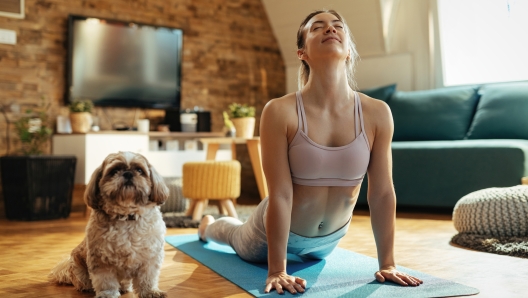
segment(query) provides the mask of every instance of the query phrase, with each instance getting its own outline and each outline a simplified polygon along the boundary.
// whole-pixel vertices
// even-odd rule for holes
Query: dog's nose
[[[123,173],[124,178],[126,178],[128,180],[132,179],[133,175],[133,173],[129,171],[127,171]]]

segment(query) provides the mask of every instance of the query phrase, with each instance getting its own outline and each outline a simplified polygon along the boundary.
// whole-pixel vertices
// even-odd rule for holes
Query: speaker
[[[166,108],[165,113],[164,123],[169,125],[169,130],[178,132],[181,131],[180,114],[180,110],[178,109],[167,109]]]
[[[175,109],[166,109],[165,114],[164,123],[169,125],[170,131],[182,132],[182,128],[180,118],[180,113],[193,113],[197,114],[197,118],[196,131],[199,132],[211,132],[211,111],[190,111]]]
[[[197,111],[196,113],[198,117],[197,127],[197,131],[200,132],[211,132],[211,112],[209,111]]]

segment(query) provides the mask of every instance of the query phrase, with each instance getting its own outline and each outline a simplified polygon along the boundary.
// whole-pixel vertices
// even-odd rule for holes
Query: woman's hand
[[[415,277],[409,275],[405,273],[399,271],[393,267],[388,268],[379,270],[375,273],[375,277],[377,281],[382,283],[388,280],[394,282],[403,286],[418,286],[423,283],[423,281]]]
[[[306,280],[302,279],[303,278],[291,276],[284,272],[280,272],[269,276],[266,280],[266,286],[264,292],[269,293],[273,288],[280,294],[284,293],[284,289],[288,291],[292,294],[300,293],[304,293],[306,286]]]

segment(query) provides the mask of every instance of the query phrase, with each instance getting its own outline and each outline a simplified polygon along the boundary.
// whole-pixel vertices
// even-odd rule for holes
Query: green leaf
[[[246,104],[231,103],[228,107],[230,113],[230,117],[232,118],[253,117],[255,116],[255,108],[251,107]]]

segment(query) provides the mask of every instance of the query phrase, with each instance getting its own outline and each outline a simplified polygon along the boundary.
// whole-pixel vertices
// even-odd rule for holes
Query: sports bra
[[[346,145],[337,147],[329,147],[318,144],[311,140],[308,136],[308,128],[302,99],[300,91],[296,92],[297,104],[297,110],[299,122],[297,132],[289,146],[288,153],[292,182],[296,184],[310,186],[355,186],[361,183],[367,170],[370,157],[370,147],[365,132],[360,99],[358,93],[355,91],[355,134],[356,138],[350,143]]]

